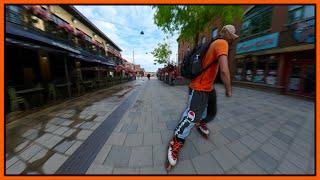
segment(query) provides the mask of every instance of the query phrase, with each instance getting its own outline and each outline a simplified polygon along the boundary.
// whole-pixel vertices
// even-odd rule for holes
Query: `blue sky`
[[[91,21],[113,41],[122,49],[122,56],[130,62],[133,60],[133,50],[134,54],[135,64],[140,64],[147,71],[155,71],[164,65],[154,65],[154,59],[150,52],[156,47],[158,43],[162,43],[167,35],[165,34],[154,24],[153,17],[155,10],[150,6],[110,6],[106,5],[96,6],[82,5],[84,6],[74,6]],[[166,41],[170,46],[173,53],[170,58],[172,61],[176,61],[177,57],[177,49],[178,47],[176,39],[178,37],[176,33],[174,36],[169,36]],[[140,31],[144,30],[144,35],[140,35]]]

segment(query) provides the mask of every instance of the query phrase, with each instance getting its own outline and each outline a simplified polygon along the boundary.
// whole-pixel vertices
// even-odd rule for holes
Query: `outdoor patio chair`
[[[16,110],[17,107],[19,107],[19,104],[24,104],[24,108],[27,109],[28,107],[27,103],[23,97],[17,96],[15,88],[11,87],[8,87],[8,91],[10,102],[10,108],[12,112]]]
[[[48,99],[51,100],[56,100],[57,99],[57,95],[55,85],[53,83],[49,83],[48,86]]]

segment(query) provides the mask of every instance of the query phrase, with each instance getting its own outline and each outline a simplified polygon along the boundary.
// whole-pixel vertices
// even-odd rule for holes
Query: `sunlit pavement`
[[[48,174],[61,173],[68,174],[63,168],[72,163],[71,159],[81,159],[81,154],[88,154],[94,158],[83,158],[83,162],[88,168],[76,171],[81,174],[167,174],[164,168],[167,146],[181,113],[185,108],[188,90],[186,86],[170,86],[156,79],[141,79],[113,88],[120,88],[112,95],[111,89],[89,94],[81,98],[75,99],[30,115],[18,121],[7,126],[6,131],[7,138],[6,145],[6,174],[13,174],[27,173]],[[288,96],[234,87],[232,98],[224,97],[223,85],[216,85],[218,100],[218,112],[215,120],[208,124],[211,133],[208,140],[203,139],[194,129],[187,140],[180,155],[179,164],[168,174],[314,174],[314,103]],[[114,127],[104,129],[110,133],[103,144],[97,145],[96,151],[88,151],[84,147],[90,137],[97,137],[98,133],[108,121],[118,122]],[[126,109],[122,110],[121,107],[130,96],[133,100]]]

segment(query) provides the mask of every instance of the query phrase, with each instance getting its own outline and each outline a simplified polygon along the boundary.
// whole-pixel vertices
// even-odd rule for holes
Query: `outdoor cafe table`
[[[92,89],[94,88],[93,85],[93,81],[92,80],[88,80],[86,81],[82,81],[83,85],[84,83],[85,88],[89,88],[88,87]]]
[[[60,84],[55,84],[55,87],[59,87],[57,88],[62,87],[66,87],[70,84],[72,83],[62,83]]]
[[[16,91],[16,95],[17,94],[21,96],[24,96],[28,104],[31,104],[33,106],[38,106],[43,104],[43,96],[42,91],[45,89],[41,87],[36,87],[38,88],[33,88],[20,90]]]

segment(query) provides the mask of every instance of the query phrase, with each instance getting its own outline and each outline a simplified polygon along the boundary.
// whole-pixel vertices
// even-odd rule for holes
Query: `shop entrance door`
[[[310,61],[292,61],[290,66],[288,79],[287,92],[290,93],[301,95],[314,97],[315,95],[315,65]]]

